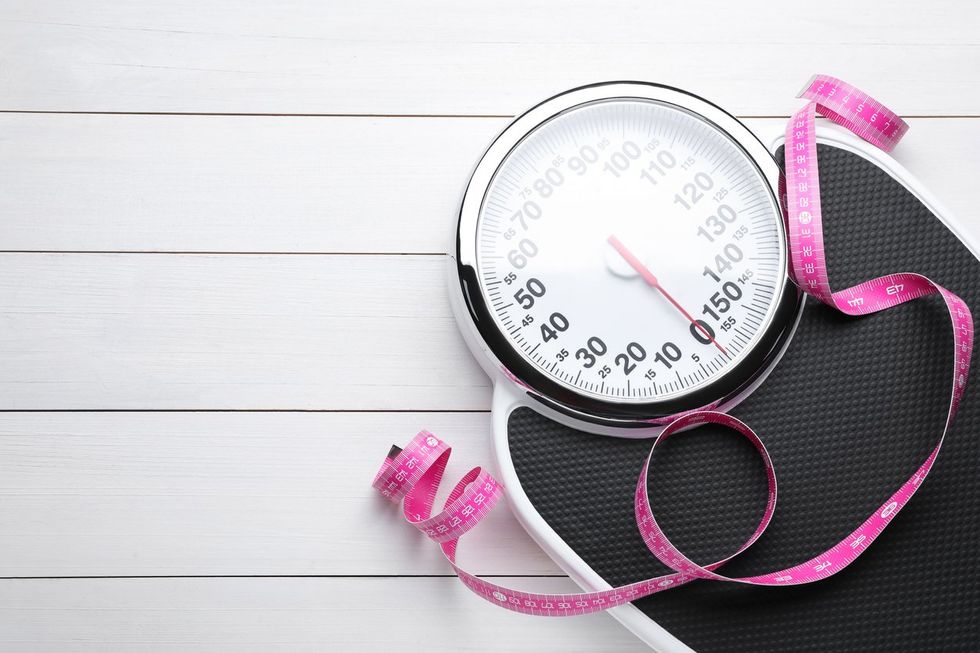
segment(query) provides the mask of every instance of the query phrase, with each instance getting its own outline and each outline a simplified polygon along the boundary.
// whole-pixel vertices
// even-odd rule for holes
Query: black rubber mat
[[[777,570],[806,560],[838,542],[877,508],[919,466],[938,439],[948,402],[952,355],[951,329],[941,301],[932,297],[864,318],[847,318],[810,300],[789,350],[764,385],[732,412],[758,431],[772,454],[779,481],[778,511],[767,533],[752,549],[720,571],[734,576]],[[637,601],[636,606],[685,643],[700,652],[980,651],[980,542],[980,378],[975,371],[956,422],[932,474],[908,506],[858,561],[827,581],[795,588],[756,588],[702,581]],[[668,572],[642,544],[633,516],[633,489],[650,442],[594,436],[555,423],[524,407],[509,419],[510,452],[524,491],[543,518],[601,577],[616,585]],[[980,316],[980,262],[922,203],[875,165],[852,153],[820,144],[819,155],[828,262],[833,288],[842,288],[884,273],[903,271],[921,272],[960,295]],[[650,492],[662,525],[678,547],[703,563],[727,555],[751,534],[765,506],[765,482],[758,456],[745,440],[710,425],[670,440],[654,458]]]

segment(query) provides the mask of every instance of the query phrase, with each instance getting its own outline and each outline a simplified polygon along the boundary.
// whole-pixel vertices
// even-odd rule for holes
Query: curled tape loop
[[[814,582],[838,573],[860,556],[905,506],[932,469],[959,406],[968,380],[973,340],[973,322],[969,308],[958,296],[918,273],[907,272],[887,275],[836,292],[831,289],[827,274],[821,218],[815,126],[817,112],[885,151],[892,150],[909,126],[886,107],[858,89],[830,76],[816,75],[798,96],[810,101],[791,118],[786,128],[785,153],[784,208],[793,281],[805,292],[838,311],[853,316],[869,315],[922,297],[938,294],[945,303],[953,327],[954,355],[950,400],[943,432],[929,456],[909,479],[854,531],[830,549],[809,560],[786,569],[748,577],[727,577],[715,571],[751,546],[765,531],[775,511],[777,494],[776,471],[761,439],[747,425],[727,414],[702,409],[673,417],[655,440],[639,474],[635,496],[635,514],[639,531],[651,553],[675,572],[608,590],[573,594],[540,594],[513,590],[471,575],[456,564],[455,554],[459,537],[475,526],[502,497],[502,487],[479,466],[466,474],[453,489],[442,511],[432,517],[432,504],[451,451],[445,443],[426,431],[417,435],[403,450],[385,460],[373,483],[376,489],[394,502],[403,501],[405,519],[439,544],[461,581],[482,598],[517,612],[546,616],[568,616],[604,610],[699,579],[725,581],[764,586],[797,585]],[[658,524],[647,494],[649,465],[657,446],[683,429],[706,422],[723,425],[751,441],[762,459],[768,481],[768,501],[760,523],[751,537],[730,556],[707,565],[695,564],[672,544]]]

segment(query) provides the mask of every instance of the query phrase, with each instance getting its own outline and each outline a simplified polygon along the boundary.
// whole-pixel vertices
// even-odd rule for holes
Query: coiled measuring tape
[[[784,210],[793,281],[807,294],[850,317],[868,315],[936,293],[944,300],[952,325],[954,353],[950,400],[944,427],[936,445],[915,473],[855,530],[830,549],[796,566],[755,576],[727,577],[716,570],[754,544],[767,528],[776,509],[777,481],[771,458],[759,436],[741,420],[724,413],[701,410],[677,416],[657,436],[639,474],[635,495],[635,518],[645,544],[656,558],[672,569],[673,573],[602,591],[570,594],[542,594],[515,590],[481,579],[456,565],[458,539],[482,520],[502,496],[503,487],[480,466],[471,470],[454,487],[441,511],[432,516],[434,499],[450,455],[450,446],[429,432],[418,433],[403,449],[393,447],[373,481],[373,486],[394,503],[404,500],[404,518],[438,544],[463,583],[482,598],[516,612],[544,616],[570,616],[605,610],[699,579],[765,586],[791,586],[815,582],[840,572],[856,559],[874,542],[913,496],[932,469],[955,416],[967,384],[973,343],[973,324],[970,310],[958,296],[920,274],[909,272],[885,275],[840,291],[832,291],[828,279],[822,229],[815,129],[816,112],[837,123],[884,151],[892,151],[909,126],[885,106],[853,86],[830,76],[816,75],[798,96],[810,101],[792,116],[786,127],[785,152]],[[722,424],[751,442],[763,461],[768,483],[767,505],[755,532],[732,555],[704,566],[693,562],[672,544],[657,522],[647,491],[649,466],[656,447],[685,428],[704,423]]]

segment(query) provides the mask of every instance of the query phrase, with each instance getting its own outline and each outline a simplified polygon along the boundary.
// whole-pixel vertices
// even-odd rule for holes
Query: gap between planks
[[[147,116],[231,117],[318,118],[355,118],[376,119],[381,118],[404,119],[514,119],[517,114],[398,113],[286,113],[264,112],[189,112],[145,111],[113,111],[0,109],[0,114],[66,115]],[[900,116],[904,119],[973,119],[980,118],[980,114],[915,114],[910,113]],[[740,114],[735,117],[741,119],[789,119],[789,114]]]
[[[446,252],[382,252],[320,251],[228,251],[216,250],[208,251],[186,250],[156,250],[134,249],[101,250],[93,249],[70,250],[54,249],[7,249],[0,250],[0,254],[97,254],[104,255],[108,254],[133,255],[149,254],[191,256],[209,256],[222,255],[245,256],[354,256],[377,257],[400,256],[441,257],[446,256]]]
[[[170,408],[162,409],[140,408],[100,409],[96,408],[82,409],[40,409],[0,409],[0,414],[7,413],[273,413],[295,413],[360,414],[426,414],[433,413],[456,414],[489,414],[490,410],[478,409],[310,409],[295,408],[285,409],[263,408],[248,409],[244,408],[217,408],[213,409],[199,408]]]
[[[216,579],[239,578],[274,579],[298,578],[323,579],[408,579],[431,578],[457,578],[457,574],[198,574],[154,575],[62,575],[40,576],[0,576],[0,581],[70,580],[131,579],[135,580],[148,579]],[[477,577],[491,579],[569,578],[564,574],[472,574]]]

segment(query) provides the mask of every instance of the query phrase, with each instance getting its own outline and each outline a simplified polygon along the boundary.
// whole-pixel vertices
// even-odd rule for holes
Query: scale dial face
[[[475,274],[482,303],[508,353],[509,369],[523,381],[542,378],[564,393],[612,404],[662,404],[697,396],[687,404],[702,406],[716,399],[708,389],[739,367],[762,365],[748,360],[772,349],[772,331],[787,282],[785,241],[781,213],[771,180],[737,138],[692,108],[654,97],[600,97],[543,113],[548,115],[510,134],[511,146],[493,168],[485,185],[467,190],[480,195],[473,226]]]

